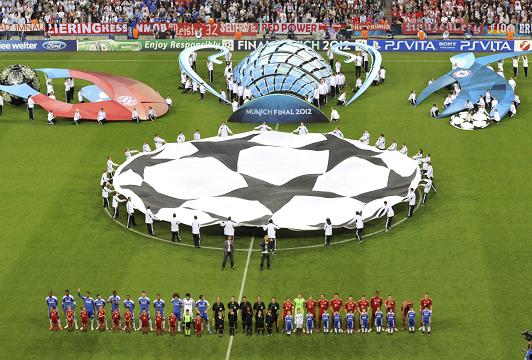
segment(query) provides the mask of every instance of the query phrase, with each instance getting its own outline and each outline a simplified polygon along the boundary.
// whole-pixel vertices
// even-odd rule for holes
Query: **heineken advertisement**
[[[229,50],[233,50],[233,40],[196,40],[174,39],[140,40],[117,40],[106,39],[102,40],[78,40],[77,45],[77,51],[102,52],[153,51],[171,51],[180,50],[189,47],[199,45],[215,45],[226,46]]]

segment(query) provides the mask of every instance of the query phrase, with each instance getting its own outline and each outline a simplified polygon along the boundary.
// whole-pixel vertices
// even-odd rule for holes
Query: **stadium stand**
[[[81,0],[0,0],[0,23],[9,24],[19,24],[35,22],[48,24],[57,23],[84,23],[88,22],[107,23],[134,21],[205,22],[211,21],[236,23],[251,22],[306,22],[339,23],[351,21],[358,23],[377,23],[384,19],[383,3],[379,0],[250,0],[231,1],[211,0],[127,0],[121,1]]]
[[[532,2],[515,0],[513,1],[501,0],[491,1],[469,0],[428,0],[424,1],[404,0],[394,0],[392,4],[392,24],[400,24],[406,22],[412,22],[436,24],[454,23],[461,24],[483,24],[487,25],[496,24],[512,24],[529,22],[532,16]]]

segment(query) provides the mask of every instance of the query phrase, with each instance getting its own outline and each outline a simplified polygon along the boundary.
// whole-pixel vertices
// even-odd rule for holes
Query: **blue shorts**
[[[87,310],[88,318],[93,319],[94,317],[94,312],[92,311]]]
[[[423,319],[423,325],[430,325],[430,320],[428,319]]]
[[[408,322],[409,326],[415,326],[415,319],[411,319],[411,317]]]
[[[353,322],[349,321],[347,323],[347,328],[349,329],[353,329]]]
[[[202,318],[206,321],[208,321],[209,320],[208,315],[206,312],[202,313],[203,312],[199,312],[199,313],[201,317]]]
[[[177,319],[177,321],[181,321],[181,312],[173,312]]]

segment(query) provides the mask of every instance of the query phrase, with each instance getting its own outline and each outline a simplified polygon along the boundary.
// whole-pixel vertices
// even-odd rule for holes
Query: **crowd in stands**
[[[532,16],[532,1],[524,0],[442,0],[393,0],[392,9],[392,24],[401,24],[407,22],[413,22],[429,24],[474,24],[478,25],[507,24],[525,23],[529,22]]]
[[[48,24],[55,23],[109,23],[129,21],[162,21],[196,23],[213,21],[234,23],[255,22],[299,22],[344,23],[350,21],[362,23],[379,22],[384,16],[382,0],[227,0],[0,0],[0,23],[9,24],[18,24],[35,22]]]

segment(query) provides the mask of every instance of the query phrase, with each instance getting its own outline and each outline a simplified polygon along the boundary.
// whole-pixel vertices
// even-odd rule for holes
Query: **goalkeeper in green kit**
[[[305,311],[305,303],[306,301],[304,297],[303,299],[302,293],[298,293],[298,295],[295,299],[294,297],[294,313],[298,314],[298,309],[300,309],[301,315],[302,313],[304,317]]]

